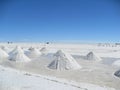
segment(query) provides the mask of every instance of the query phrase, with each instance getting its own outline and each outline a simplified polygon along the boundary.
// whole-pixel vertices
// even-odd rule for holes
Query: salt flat
[[[119,66],[115,66],[114,67],[113,62],[120,59],[120,48],[119,46],[113,47],[98,46],[97,44],[49,44],[33,43],[27,44],[29,43],[17,43],[8,45],[8,44],[1,43],[0,45],[3,46],[7,47],[9,48],[9,52],[13,50],[16,46],[21,46],[27,57],[26,52],[28,52],[30,47],[36,48],[40,50],[41,48],[46,47],[47,53],[48,54],[38,56],[33,58],[29,57],[31,60],[30,62],[19,62],[11,61],[6,59],[0,63],[4,67],[16,69],[17,71],[21,71],[16,76],[15,72],[7,70],[5,70],[5,71],[1,69],[1,73],[0,74],[2,78],[1,77],[0,81],[6,84],[2,84],[2,87],[5,87],[7,85],[12,88],[11,86],[13,86],[11,84],[16,82],[15,80],[13,81],[9,78],[13,77],[14,79],[14,76],[18,78],[19,83],[17,83],[13,85],[15,89],[16,90],[28,90],[26,89],[33,90],[40,90],[38,87],[45,90],[56,90],[55,86],[56,88],[57,86],[57,90],[61,90],[61,88],[65,90],[85,90],[86,87],[86,90],[119,90],[120,86],[119,87],[120,81],[120,79],[119,78],[114,76],[115,71],[116,71],[120,68]],[[53,55],[59,50],[63,50],[70,54],[77,62],[78,64],[82,66],[82,68],[77,70],[65,70],[61,71],[55,70],[48,68],[48,66],[54,59]],[[85,56],[91,51],[96,53],[102,60],[101,61],[87,60],[86,60]],[[51,77],[55,77],[51,80],[57,79],[57,82],[49,81],[45,80],[42,78],[35,77],[34,74],[45,76],[47,76],[48,79],[51,79]],[[24,88],[23,82],[29,81],[29,80],[34,82],[34,85],[33,83],[29,83],[28,86],[24,86],[29,88]],[[20,73],[21,72],[26,72],[31,74],[31,76],[28,75],[30,74],[25,75]],[[6,80],[3,79],[7,77],[5,76],[8,76],[8,79]],[[4,89],[7,90],[14,90],[12,89]],[[68,82],[67,83],[67,85],[63,83]],[[72,86],[70,84],[76,84]],[[9,75],[7,75],[3,74],[5,73]],[[62,83],[58,83],[58,82],[62,82]],[[28,79],[23,79],[26,78]],[[32,75],[33,73],[33,77]]]

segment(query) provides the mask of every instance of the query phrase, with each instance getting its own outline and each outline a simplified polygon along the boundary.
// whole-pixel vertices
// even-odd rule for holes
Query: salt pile
[[[27,50],[32,50],[34,48],[32,47],[31,47]]]
[[[47,50],[46,47],[42,47],[44,48],[41,48],[40,53],[41,51],[42,55],[46,55],[47,54]]]
[[[118,66],[120,66],[120,60],[118,60],[114,62],[113,65]]]
[[[120,77],[120,70],[119,70],[115,72],[114,75],[118,77]]]
[[[59,71],[64,70],[71,70],[78,69],[82,68],[76,61],[72,56],[67,53],[63,52],[65,51],[59,50],[54,54],[55,59],[53,59],[55,60],[51,62],[48,67],[51,69],[61,70]]]
[[[4,46],[1,46],[1,49],[8,53],[9,52],[9,48]]]
[[[3,50],[0,48],[0,59],[7,59],[9,55]]]
[[[27,54],[27,56],[31,58],[35,58],[41,55],[41,53],[38,49],[34,48],[29,49],[29,52]]]
[[[11,61],[22,62],[27,62],[31,60],[25,55],[23,49],[22,51],[21,47],[16,47],[10,54],[9,60],[10,58]]]
[[[98,61],[103,60],[93,52],[89,52],[86,56],[86,59],[89,60],[93,60]]]
[[[23,51],[20,46],[16,46],[9,54],[11,56],[18,52],[22,52]]]

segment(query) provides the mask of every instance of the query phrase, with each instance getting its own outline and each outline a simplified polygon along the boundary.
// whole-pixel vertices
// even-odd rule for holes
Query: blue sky
[[[0,41],[57,41],[72,41],[97,42],[116,42],[120,41],[120,4],[119,0],[1,0],[0,3]]]

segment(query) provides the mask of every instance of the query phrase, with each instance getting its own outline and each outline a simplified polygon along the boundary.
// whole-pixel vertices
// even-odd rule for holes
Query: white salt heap
[[[9,54],[11,56],[18,52],[22,52],[23,51],[20,46],[16,46]]]
[[[119,70],[115,72],[114,75],[118,77],[120,77],[120,70]]]
[[[47,51],[46,47],[42,47],[44,48],[41,48],[40,52],[44,55],[48,54],[47,53]]]
[[[34,48],[32,47],[31,47],[27,50],[32,50]]]
[[[41,52],[39,50],[35,48],[31,48],[27,54],[27,56],[31,58],[35,58],[41,55]]]
[[[114,62],[113,65],[118,66],[120,67],[120,60],[118,60]]]
[[[3,50],[0,48],[0,60],[5,59],[7,59],[9,55]]]
[[[30,60],[24,53],[24,51],[20,48],[22,47],[16,47],[10,54],[10,55],[9,59],[13,61],[20,62],[29,62]]]
[[[89,52],[86,56],[86,59],[89,60],[101,61],[102,59],[97,55],[93,52]]]
[[[8,53],[9,52],[9,48],[4,46],[1,46],[1,49]]]
[[[55,58],[53,62],[50,63],[48,67],[51,69],[61,70],[59,71],[64,70],[71,70],[78,69],[82,68],[76,61],[72,56],[67,53],[63,52],[65,51],[59,50],[54,54],[54,56]]]

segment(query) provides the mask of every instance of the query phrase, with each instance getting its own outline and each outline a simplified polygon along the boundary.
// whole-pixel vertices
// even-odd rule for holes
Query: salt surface
[[[113,65],[120,67],[120,60],[118,60],[114,62]]]

